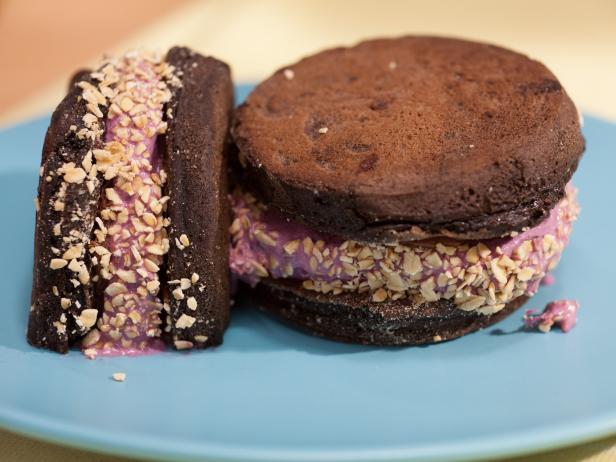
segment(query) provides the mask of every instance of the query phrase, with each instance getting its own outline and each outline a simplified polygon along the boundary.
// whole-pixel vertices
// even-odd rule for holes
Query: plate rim
[[[0,428],[20,435],[63,446],[105,454],[163,461],[171,460],[237,462],[241,461],[256,462],[306,462],[310,461],[327,462],[365,462],[372,461],[391,462],[414,461],[440,461],[444,462],[497,459],[541,453],[552,450],[561,449],[596,440],[616,434],[616,412],[584,420],[578,420],[557,426],[541,427],[496,437],[468,439],[449,443],[424,446],[401,446],[397,448],[316,450],[312,451],[304,449],[282,450],[274,448],[236,447],[206,443],[184,442],[180,440],[163,440],[142,435],[124,435],[108,430],[85,429],[75,424],[54,421],[48,418],[42,418],[27,412],[0,408]]]

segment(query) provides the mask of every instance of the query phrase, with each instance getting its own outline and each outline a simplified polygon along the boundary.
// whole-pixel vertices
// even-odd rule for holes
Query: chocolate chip
[[[394,102],[393,98],[378,98],[373,100],[369,106],[371,110],[376,111],[380,111],[385,110]]]
[[[366,172],[372,170],[375,166],[378,161],[378,157],[377,155],[373,153],[360,162],[359,167],[359,171]]]
[[[349,143],[348,148],[352,151],[356,153],[364,153],[370,151],[371,147],[371,145],[369,144],[353,142],[354,143]]]
[[[561,91],[562,87],[558,81],[551,79],[544,79],[543,81],[520,85],[519,88],[521,93],[525,96],[529,94],[535,95],[552,93],[553,92]]]

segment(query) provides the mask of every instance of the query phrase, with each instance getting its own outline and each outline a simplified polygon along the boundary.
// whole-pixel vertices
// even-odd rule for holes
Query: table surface
[[[19,76],[28,73],[24,67],[4,74],[0,94],[0,126],[11,125],[51,110],[63,95],[69,75],[77,68],[94,64],[103,52],[114,53],[141,46],[164,49],[175,44],[184,44],[227,61],[232,67],[237,82],[258,81],[276,69],[322,48],[353,43],[364,38],[412,33],[450,35],[487,41],[513,48],[544,62],[559,78],[576,103],[586,112],[616,121],[616,93],[613,89],[613,77],[616,73],[616,1],[567,2],[523,0],[500,2],[478,0],[470,2],[444,1],[440,2],[383,0],[379,2],[330,0],[313,0],[309,2],[237,1],[210,0],[206,2],[151,0],[145,13],[140,2],[124,8],[123,22],[114,17],[115,28],[95,41],[76,40],[75,36],[92,28],[77,16],[67,15],[63,8],[75,12],[75,6],[64,0],[55,3],[54,20],[23,2],[0,0],[0,60],[25,66],[28,60],[23,57],[63,56],[46,64],[42,78],[21,79],[20,96],[1,94],[13,91]],[[34,440],[0,430],[0,461],[79,461],[124,462],[130,459],[86,453]],[[616,436],[601,441],[514,460],[534,461],[616,461]],[[43,34],[68,30],[63,36],[66,43],[28,40],[23,28]],[[107,0],[108,8],[112,13],[121,4],[119,0]],[[20,43],[23,50],[10,47],[12,43]]]

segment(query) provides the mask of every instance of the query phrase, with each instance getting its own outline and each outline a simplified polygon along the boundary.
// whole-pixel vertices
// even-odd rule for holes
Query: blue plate
[[[581,302],[578,326],[566,336],[557,330],[549,334],[513,332],[521,325],[521,310],[496,326],[451,342],[417,348],[381,348],[346,345],[315,338],[285,327],[255,309],[248,300],[238,304],[222,347],[188,354],[170,352],[148,357],[87,360],[76,350],[65,356],[31,348],[24,339],[31,281],[34,200],[42,141],[49,119],[44,117],[0,133],[0,207],[2,211],[0,284],[2,319],[0,326],[0,424],[8,429],[59,443],[105,452],[159,459],[236,461],[352,461],[449,460],[492,457],[530,452],[578,442],[616,432],[615,310],[612,291],[615,283],[616,247],[612,233],[616,228],[614,187],[616,126],[588,117],[585,128],[589,148],[575,177],[583,212],[555,275],[556,284],[541,289],[527,307],[542,308],[548,300],[574,297]],[[128,374],[125,383],[114,382],[109,377],[118,370]],[[249,88],[243,86],[238,91],[243,98]]]

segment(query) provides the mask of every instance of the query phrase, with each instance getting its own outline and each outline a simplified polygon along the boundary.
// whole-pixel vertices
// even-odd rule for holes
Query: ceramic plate
[[[87,360],[76,350],[65,356],[33,349],[24,341],[31,279],[35,193],[42,142],[48,121],[46,117],[0,132],[0,179],[1,241],[0,290],[2,294],[0,332],[0,425],[8,429],[63,444],[124,455],[176,460],[319,461],[357,461],[448,460],[495,457],[541,450],[599,437],[616,431],[616,347],[614,298],[616,250],[612,233],[616,227],[614,186],[616,126],[588,117],[584,129],[589,148],[573,181],[580,189],[581,215],[551,286],[543,287],[525,308],[542,308],[548,300],[573,297],[581,302],[578,325],[569,334],[516,332],[521,324],[521,310],[496,326],[454,341],[427,347],[383,348],[346,345],[315,338],[286,327],[256,309],[249,299],[238,302],[223,346],[200,352],[162,354],[148,357]],[[109,377],[120,370],[128,375],[124,383],[113,382]],[[238,92],[242,98],[248,89],[243,87]]]

